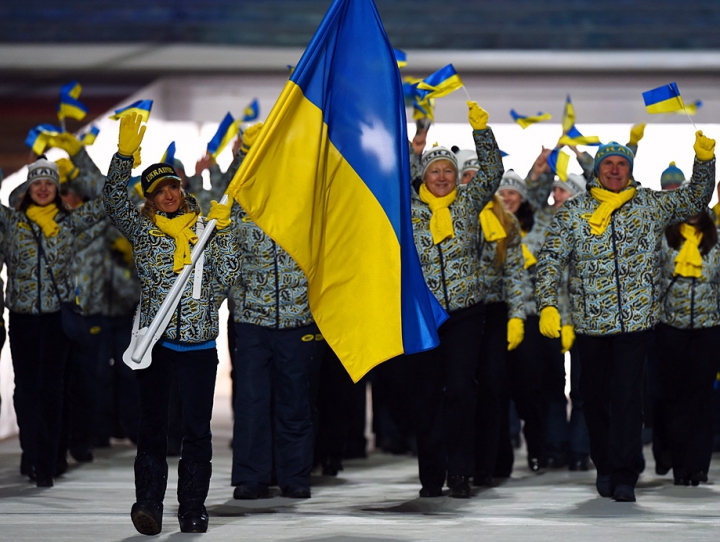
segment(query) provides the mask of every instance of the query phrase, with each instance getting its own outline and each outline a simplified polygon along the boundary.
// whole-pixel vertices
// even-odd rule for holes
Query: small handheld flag
[[[47,146],[48,140],[51,137],[59,134],[62,132],[61,128],[47,124],[41,124],[31,129],[26,137],[25,144],[37,155],[41,155]]]
[[[575,122],[575,116],[574,107],[572,103],[569,95],[567,95],[566,102],[564,109],[562,123],[563,134],[567,134],[574,126]]]
[[[510,114],[514,121],[518,124],[524,129],[532,124],[552,119],[552,116],[548,113],[544,113],[540,112],[534,116],[525,116],[518,114],[514,109],[510,109]]]
[[[647,112],[651,114],[670,113],[685,109],[683,101],[678,88],[675,82],[668,84],[642,93]]]
[[[239,130],[238,124],[235,121],[230,113],[228,112],[222,121],[213,137],[207,146],[207,151],[215,160],[232,139],[238,134]]]
[[[115,120],[119,120],[121,116],[134,112],[141,116],[144,122],[147,122],[149,118],[153,102],[152,100],[141,100],[120,109],[115,110],[115,113],[108,118]]]
[[[693,115],[697,114],[698,110],[703,104],[703,102],[699,100],[696,100],[690,103],[685,103],[685,112],[689,115]],[[679,110],[674,113],[678,114],[682,114],[684,112]]]
[[[570,156],[564,152],[558,147],[552,151],[548,157],[547,162],[552,171],[563,181],[567,181],[567,172]]]
[[[462,87],[463,83],[452,64],[448,65],[435,72],[421,81],[417,85],[418,96],[423,100],[430,98],[439,98],[445,96]]]
[[[401,50],[397,49],[394,49],[395,58],[398,66],[398,68],[402,68],[406,66],[407,64],[407,56],[405,52]]]
[[[93,125],[89,130],[89,131],[85,133],[80,136],[80,142],[87,146],[92,145],[95,141],[100,130],[97,126]]]
[[[88,112],[88,108],[78,100],[67,94],[61,94],[59,103],[57,107],[58,120],[62,121],[66,118],[72,118],[78,120],[83,120]]]
[[[574,125],[559,139],[558,144],[560,146],[566,145],[570,146],[585,145],[594,146],[602,144],[598,136],[583,136]]]
[[[176,147],[175,141],[172,141],[167,148],[165,152],[161,158],[160,162],[164,163],[168,163],[172,165],[174,164],[175,157]]]
[[[243,114],[242,122],[249,122],[253,121],[257,119],[259,115],[259,103],[257,98],[256,98],[244,109]]]
[[[79,99],[80,94],[82,90],[82,86],[76,81],[71,81],[71,82],[62,86],[60,92],[61,96],[63,95],[67,95],[75,99]]]

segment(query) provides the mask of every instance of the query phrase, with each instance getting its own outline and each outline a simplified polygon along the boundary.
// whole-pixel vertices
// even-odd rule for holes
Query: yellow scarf
[[[452,239],[455,235],[451,214],[448,206],[453,203],[457,195],[457,190],[456,188],[446,196],[440,197],[434,196],[427,188],[425,184],[421,184],[419,192],[420,199],[428,205],[432,213],[430,224],[430,229],[435,246],[448,237]]]
[[[528,269],[533,266],[537,264],[537,260],[536,258],[529,249],[525,243],[522,243],[522,251],[524,263],[524,269]],[[521,235],[523,238],[528,234],[525,231],[521,231]]]
[[[191,256],[190,243],[195,244],[198,240],[196,233],[191,229],[195,224],[197,220],[197,213],[187,213],[171,219],[158,215],[154,216],[156,224],[161,231],[174,239],[176,245],[174,255],[174,272],[179,273],[182,271],[184,266],[191,263]]]
[[[680,250],[674,260],[676,264],[673,276],[694,277],[698,278],[702,276],[702,257],[699,248],[703,235],[694,226],[684,223],[680,227],[680,233],[685,240]]]
[[[614,211],[618,209],[635,195],[636,189],[633,187],[618,193],[612,192],[598,187],[594,187],[589,190],[593,197],[601,204],[588,221],[591,228],[591,232],[595,235],[600,235],[605,231],[610,222],[611,216]]]
[[[38,206],[34,204],[30,204],[26,210],[27,217],[41,228],[46,237],[54,237],[59,233],[60,228],[54,219],[59,210],[55,202],[44,206]]]
[[[494,202],[490,201],[480,213],[480,223],[484,237],[489,242],[493,242],[508,237],[500,221],[492,210],[494,207]]]

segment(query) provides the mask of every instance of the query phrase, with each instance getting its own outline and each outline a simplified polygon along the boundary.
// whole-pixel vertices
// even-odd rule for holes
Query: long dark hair
[[[515,217],[516,217],[520,225],[522,231],[526,233],[532,230],[534,223],[534,214],[532,206],[526,199],[520,205],[518,209],[515,213]]]
[[[698,223],[695,225],[702,234],[702,239],[699,247],[702,255],[707,255],[717,243],[718,237],[716,226],[713,219],[706,208],[699,215]],[[680,232],[681,222],[667,227],[665,231],[666,238],[669,246],[676,250],[680,249],[684,241]]]
[[[18,207],[20,211],[25,212],[30,205],[35,203],[32,199],[30,192],[30,185],[28,185],[27,189]],[[55,198],[52,202],[56,204],[59,211],[67,214],[69,210],[64,203],[60,194],[60,190],[57,188]]]

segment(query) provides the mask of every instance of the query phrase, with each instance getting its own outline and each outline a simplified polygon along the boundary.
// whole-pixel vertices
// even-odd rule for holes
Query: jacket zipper
[[[695,288],[696,278],[692,276],[691,289],[691,302],[690,325],[690,329],[694,329],[694,308]]]
[[[622,313],[621,287],[619,273],[619,266],[616,242],[616,237],[614,223],[614,213],[611,217],[611,234],[615,266],[615,275],[617,292],[619,317],[621,328],[621,332],[625,333],[624,319]]]
[[[443,288],[443,293],[445,304],[445,309],[449,311],[449,302],[447,289],[446,280],[444,269],[444,259],[442,251],[440,244],[437,245],[440,262],[440,266],[441,276]]]
[[[280,329],[280,310],[279,287],[278,258],[277,251],[277,246],[275,242],[276,241],[272,241],[273,245],[274,257],[275,288],[276,306],[276,329]]]

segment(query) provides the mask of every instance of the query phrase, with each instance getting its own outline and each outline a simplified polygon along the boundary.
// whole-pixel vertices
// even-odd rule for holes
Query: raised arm
[[[467,103],[469,108],[468,117],[473,130],[473,136],[476,146],[476,150],[480,167],[472,180],[468,183],[468,187],[463,193],[472,200],[475,210],[478,215],[489,201],[493,198],[504,173],[501,154],[491,128],[487,127],[488,115],[476,102],[468,101]]]

